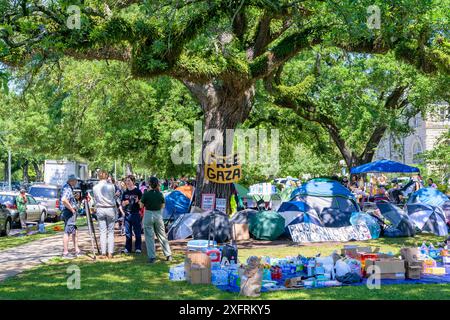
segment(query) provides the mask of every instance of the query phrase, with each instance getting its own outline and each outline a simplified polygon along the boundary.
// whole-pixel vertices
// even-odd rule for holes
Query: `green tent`
[[[278,213],[274,211],[263,211],[249,217],[249,230],[252,235],[258,240],[275,240],[283,234],[285,226],[285,219]]]
[[[234,186],[237,192],[239,197],[243,199],[244,198],[250,198],[252,197],[248,196],[249,190],[243,186],[237,183],[234,183]]]

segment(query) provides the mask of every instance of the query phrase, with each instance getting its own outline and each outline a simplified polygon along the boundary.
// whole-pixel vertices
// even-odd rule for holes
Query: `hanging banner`
[[[214,154],[210,154],[205,161],[205,171],[204,173],[205,179],[211,182],[222,184],[237,182],[241,179],[242,173],[242,169],[239,163],[237,154],[232,155],[227,157],[219,156]]]
[[[301,243],[308,242],[347,242],[353,240],[362,241],[371,239],[371,235],[367,225],[362,223],[355,226],[351,226],[336,228],[321,227],[311,223],[299,223],[301,224],[289,225],[288,227],[293,241]]]

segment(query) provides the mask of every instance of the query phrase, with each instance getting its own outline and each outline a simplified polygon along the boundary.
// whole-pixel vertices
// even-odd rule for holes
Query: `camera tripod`
[[[96,236],[93,222],[92,217],[90,211],[89,201],[88,201],[87,197],[83,197],[83,201],[84,207],[86,214],[86,218],[88,226],[88,229],[89,235],[91,239],[91,247],[93,255],[93,260],[96,260],[96,252],[95,248],[97,249],[97,253],[100,254],[99,246],[97,240]],[[95,242],[95,247],[94,245]]]

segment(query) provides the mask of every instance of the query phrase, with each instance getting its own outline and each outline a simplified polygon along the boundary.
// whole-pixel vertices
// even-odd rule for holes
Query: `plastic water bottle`
[[[310,259],[307,266],[307,273],[308,277],[310,277],[314,275],[315,260],[314,259]]]
[[[40,223],[39,226],[39,233],[45,233],[45,224],[44,223]]]
[[[428,248],[425,242],[423,242],[422,247],[421,245],[420,250],[421,254],[426,254],[424,255],[428,254]]]

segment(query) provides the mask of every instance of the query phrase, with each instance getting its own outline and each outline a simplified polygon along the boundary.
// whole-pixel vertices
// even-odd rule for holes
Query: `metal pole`
[[[13,190],[12,189],[11,174],[11,149],[8,149],[8,181],[9,191]]]
[[[114,164],[114,178],[117,182],[117,162],[115,159]]]

